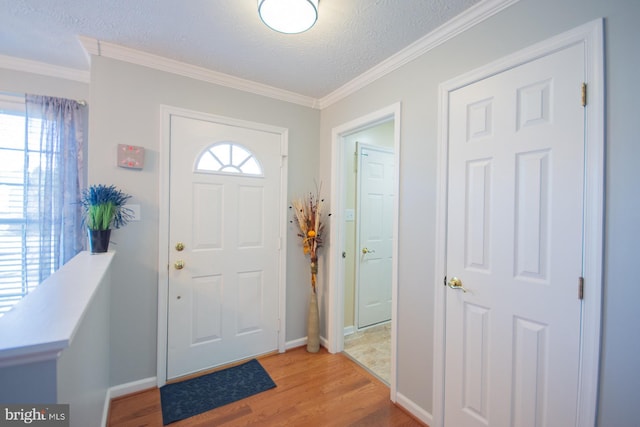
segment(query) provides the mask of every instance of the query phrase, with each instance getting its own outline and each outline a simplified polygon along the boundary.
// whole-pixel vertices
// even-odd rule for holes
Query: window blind
[[[27,248],[28,239],[26,229],[25,182],[30,172],[29,157],[37,152],[37,147],[25,148],[25,132],[27,132],[24,113],[24,102],[7,100],[4,96],[0,101],[0,316],[7,311],[38,285],[40,265],[39,254],[32,254]],[[31,164],[31,171],[40,166]]]

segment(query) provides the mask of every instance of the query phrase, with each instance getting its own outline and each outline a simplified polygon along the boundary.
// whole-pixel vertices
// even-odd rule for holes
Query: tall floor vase
[[[320,344],[319,335],[319,313],[317,295],[316,291],[312,290],[309,306],[307,325],[307,351],[311,353],[315,353],[319,351]]]

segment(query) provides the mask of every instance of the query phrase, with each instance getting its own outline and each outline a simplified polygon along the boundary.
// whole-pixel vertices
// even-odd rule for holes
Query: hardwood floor
[[[171,427],[238,426],[337,426],[425,426],[389,401],[389,388],[374,376],[342,354],[332,355],[323,348],[316,354],[307,353],[305,348],[301,347],[282,354],[268,356],[258,359],[278,387],[242,400],[172,424]],[[162,419],[159,389],[152,389],[111,401],[108,426],[125,427],[162,426]]]

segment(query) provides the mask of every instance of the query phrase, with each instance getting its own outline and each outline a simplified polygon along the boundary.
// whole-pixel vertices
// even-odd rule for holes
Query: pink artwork
[[[142,147],[124,144],[119,144],[118,147],[117,158],[117,162],[119,167],[135,169],[142,169],[144,165],[144,157],[145,149]]]

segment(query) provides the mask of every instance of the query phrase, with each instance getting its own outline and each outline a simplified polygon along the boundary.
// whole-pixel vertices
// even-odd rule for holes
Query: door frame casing
[[[588,89],[588,101],[585,111],[585,152],[583,250],[583,273],[585,290],[582,308],[579,382],[576,426],[585,427],[595,425],[596,418],[600,351],[600,341],[603,274],[604,163],[604,65],[603,20],[598,19],[522,50],[458,77],[440,84],[439,92],[438,149],[437,155],[436,252],[434,286],[435,307],[434,311],[433,422],[434,427],[444,427],[445,356],[445,339],[446,293],[442,281],[446,274],[448,170],[449,93],[460,88],[540,58],[573,45],[582,44],[585,50],[585,79]],[[576,277],[576,298],[578,294],[578,285]]]
[[[398,240],[399,194],[401,103],[398,102],[338,126],[332,129],[332,143],[331,174],[332,178],[330,200],[333,219],[328,246],[328,266],[327,335],[328,352],[333,353],[343,352],[344,348],[344,283],[345,266],[342,255],[345,245],[344,215],[345,203],[345,189],[344,162],[350,160],[344,158],[344,150],[343,141],[346,136],[390,120],[394,120],[394,144],[395,186],[396,198],[393,210],[392,288],[391,352],[390,399],[395,403],[397,392],[396,380],[397,328],[398,267]]]
[[[159,204],[158,261],[158,316],[157,339],[157,387],[167,384],[168,314],[169,254],[170,163],[171,133],[171,116],[179,116],[199,120],[203,120],[231,126],[235,126],[279,135],[281,162],[280,173],[279,228],[278,305],[278,352],[283,353],[286,348],[285,338],[286,312],[286,257],[287,249],[286,245],[287,219],[288,211],[287,207],[288,157],[288,129],[271,125],[211,114],[167,105],[160,105],[160,139],[159,162]]]

